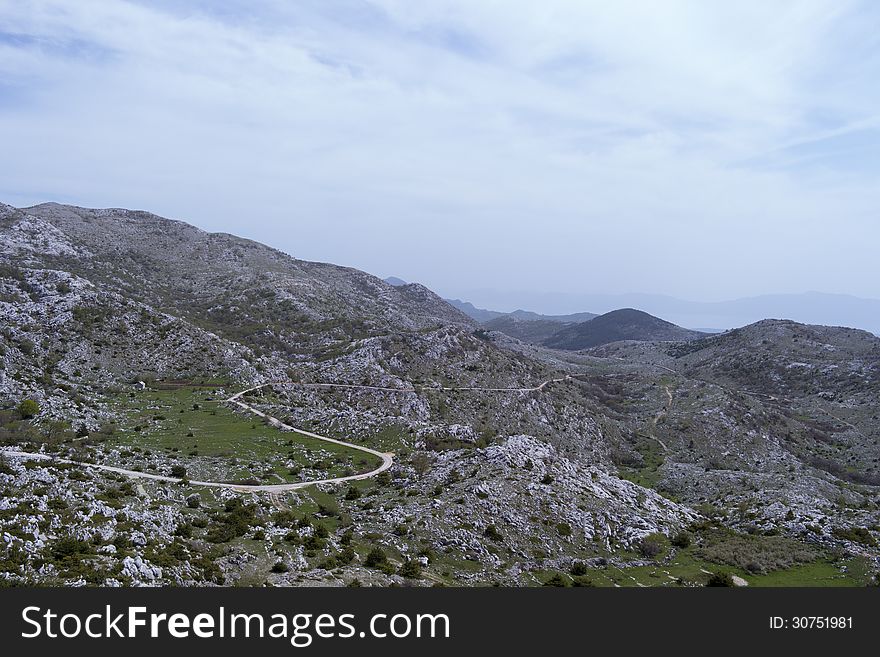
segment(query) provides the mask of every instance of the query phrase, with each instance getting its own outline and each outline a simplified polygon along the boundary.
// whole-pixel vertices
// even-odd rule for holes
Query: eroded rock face
[[[124,557],[122,564],[122,574],[131,578],[135,585],[145,583],[152,583],[162,578],[162,569],[147,562],[141,556],[135,557]]]

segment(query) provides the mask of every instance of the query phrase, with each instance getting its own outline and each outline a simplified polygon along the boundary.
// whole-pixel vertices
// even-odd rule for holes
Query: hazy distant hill
[[[684,341],[705,337],[703,333],[686,329],[638,310],[630,309],[623,309],[607,313],[589,321],[567,326],[545,340],[544,344],[555,349],[578,350],[624,340],[649,341]]]
[[[568,324],[589,321],[598,315],[590,312],[582,312],[559,315],[546,315],[521,309],[516,310],[508,313],[474,307],[472,303],[454,299],[444,299],[451,305],[477,321],[487,323],[499,318],[511,318],[517,322],[528,321],[543,321]],[[498,327],[493,330],[503,330]],[[387,278],[385,282],[391,282]]]
[[[407,282],[397,277],[391,276],[384,279],[384,281],[390,285],[397,287],[403,286],[407,284]]]
[[[764,295],[717,302],[690,301],[663,295],[638,293],[626,294],[587,294],[554,292],[549,290],[545,292],[477,290],[472,293],[492,300],[492,306],[565,309],[587,308],[600,313],[622,308],[637,308],[691,329],[703,329],[726,330],[750,324],[772,316],[812,325],[844,326],[860,328],[880,336],[880,299],[858,297],[849,295],[814,292]]]
[[[561,327],[569,326],[572,324],[562,324],[556,321],[546,319],[530,320],[521,320],[512,314],[498,317],[482,324],[488,329],[500,332],[523,341],[539,345],[559,331]]]
[[[506,315],[501,312],[477,308],[473,304],[457,299],[445,299],[448,303],[473,319],[479,322],[484,323]]]

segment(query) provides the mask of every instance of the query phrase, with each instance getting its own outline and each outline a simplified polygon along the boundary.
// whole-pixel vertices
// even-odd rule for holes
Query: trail
[[[284,508],[279,493],[296,490],[315,485],[341,483],[371,478],[391,468],[394,462],[394,455],[352,443],[324,436],[288,425],[280,420],[261,411],[241,400],[244,395],[268,386],[281,385],[309,387],[351,388],[392,392],[449,391],[520,392],[535,392],[543,390],[547,385],[564,381],[573,378],[568,376],[547,380],[534,387],[511,388],[447,387],[427,387],[407,389],[349,384],[319,383],[299,383],[288,381],[281,381],[264,383],[236,393],[225,401],[266,420],[268,424],[284,431],[289,431],[373,455],[381,459],[381,464],[376,468],[367,472],[347,476],[281,484],[253,485],[183,479],[169,476],[149,473],[112,466],[73,460],[42,453],[27,452],[9,449],[0,449],[2,455],[17,458],[41,460],[73,465],[120,474],[135,479],[144,479],[172,483],[186,483],[190,485],[227,489],[242,492],[269,492],[274,505],[278,508]]]

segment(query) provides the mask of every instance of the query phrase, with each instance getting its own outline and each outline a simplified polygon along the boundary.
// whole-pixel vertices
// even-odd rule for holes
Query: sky
[[[501,0],[100,1],[0,0],[0,201],[21,207],[49,200],[86,206],[145,209],[213,231],[230,232],[270,244],[300,258],[332,262],[423,283],[440,293],[491,307],[521,290],[543,312],[561,311],[540,295],[651,293],[704,301],[808,290],[880,298],[880,3],[831,0],[704,2]]]

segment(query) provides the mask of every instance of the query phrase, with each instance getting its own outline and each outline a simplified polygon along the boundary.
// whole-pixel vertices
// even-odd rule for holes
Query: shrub
[[[290,569],[288,564],[283,561],[278,561],[271,567],[271,572],[276,573],[287,573]]]
[[[491,524],[486,527],[484,531],[484,535],[491,540],[498,542],[502,542],[504,540],[502,535],[495,526],[494,524]]]
[[[587,574],[588,570],[586,564],[580,561],[578,561],[573,563],[570,569],[570,574],[573,576],[582,576]]]
[[[326,543],[324,539],[314,534],[309,536],[308,536],[303,540],[303,544],[304,548],[308,551],[315,551],[323,549],[325,547]]]
[[[420,579],[422,576],[422,569],[419,563],[412,560],[408,560],[402,564],[398,572],[399,575],[408,579]]]
[[[862,544],[871,547],[877,544],[876,540],[867,529],[863,527],[845,528],[836,527],[832,531],[832,535],[839,539],[846,540]]]
[[[184,478],[186,475],[186,468],[181,465],[175,465],[171,467],[170,473],[172,477],[179,478]]]
[[[554,587],[566,587],[570,584],[563,575],[557,572],[544,582],[543,586]]]
[[[387,554],[379,547],[374,547],[369,553],[364,561],[364,565],[371,568],[378,568],[383,566],[388,563]]]
[[[659,555],[664,551],[666,543],[666,538],[661,534],[655,533],[644,537],[640,542],[638,546],[639,551],[645,558],[653,558]]]
[[[339,564],[345,565],[349,564],[355,560],[356,554],[352,547],[350,545],[345,547],[337,554],[336,558]]]
[[[326,570],[335,570],[338,566],[338,562],[336,558],[332,556],[329,556],[321,561],[319,564],[319,568]]]
[[[572,586],[577,587],[594,587],[597,585],[589,577],[583,576],[577,576],[572,578]]]
[[[799,564],[812,562],[820,556],[817,550],[796,540],[780,536],[772,537],[745,535],[719,529],[704,537],[702,545],[694,548],[695,556],[716,563],[744,569],[754,573],[762,573],[786,569]]]
[[[733,587],[735,586],[732,574],[725,572],[713,573],[710,577],[706,585],[708,587]]]
[[[40,413],[40,405],[34,400],[30,399],[26,399],[21,401],[17,409],[22,419],[31,419]]]
[[[680,531],[672,538],[671,542],[673,546],[684,549],[690,546],[692,542],[692,537],[688,532],[684,531]]]

